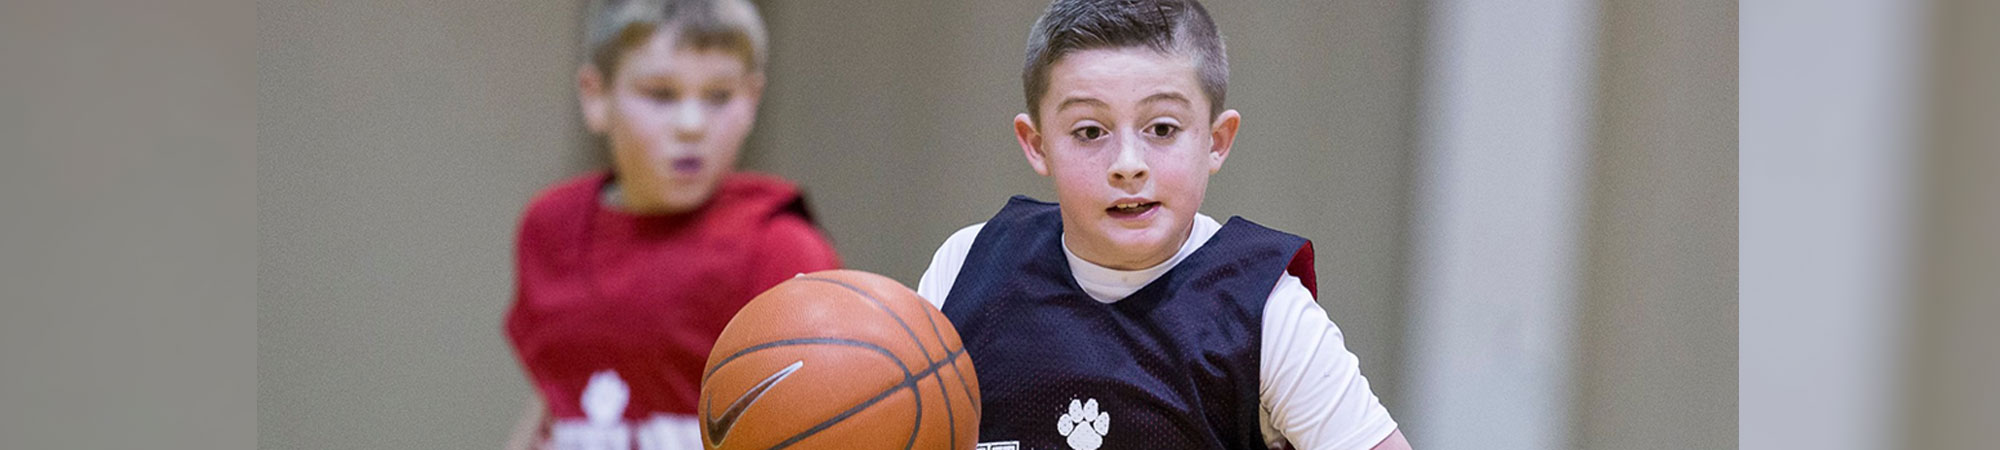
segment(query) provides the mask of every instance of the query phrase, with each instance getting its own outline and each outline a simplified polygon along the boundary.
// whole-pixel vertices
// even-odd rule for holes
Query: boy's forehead
[[[1078,96],[1135,95],[1148,98],[1163,92],[1176,94],[1192,104],[1204,101],[1197,67],[1191,57],[1139,47],[1079,50],[1062,56],[1050,66],[1048,90],[1043,97],[1043,104],[1055,106]]]
[[[671,33],[656,33],[643,44],[629,49],[623,57],[620,71],[633,75],[659,75],[671,73],[696,73],[711,76],[740,76],[747,72],[747,63],[742,56],[723,48],[697,48],[687,45]]]

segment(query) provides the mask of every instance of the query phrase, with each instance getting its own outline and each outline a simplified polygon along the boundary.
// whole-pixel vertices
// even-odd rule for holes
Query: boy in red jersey
[[[734,172],[736,158],[751,127],[764,85],[765,33],[755,8],[744,0],[594,0],[587,13],[586,61],[578,70],[579,98],[588,129],[604,138],[612,157],[612,169],[562,181],[537,195],[522,218],[517,250],[517,295],[504,327],[538,395],[528,406],[509,446],[514,448],[701,449],[695,413],[702,369],[716,338],[733,314],[753,296],[795,274],[839,267],[832,247],[812,222],[795,186],[774,176]]]

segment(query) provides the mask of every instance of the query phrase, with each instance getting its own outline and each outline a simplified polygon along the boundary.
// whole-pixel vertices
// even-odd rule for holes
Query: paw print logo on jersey
[[[1070,400],[1067,412],[1060,417],[1058,423],[1058,432],[1067,437],[1067,442],[1073,450],[1095,450],[1103,444],[1103,437],[1108,434],[1110,418],[1108,412],[1099,411],[1098,402],[1093,398],[1081,402],[1075,399]]]

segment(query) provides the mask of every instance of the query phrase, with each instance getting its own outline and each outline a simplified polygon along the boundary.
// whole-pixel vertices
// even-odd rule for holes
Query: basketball
[[[861,271],[835,270],[805,274],[780,283],[748,302],[726,325],[706,363],[698,406],[704,444],[707,449],[971,449],[976,443],[980,411],[979,389],[972,364],[955,330],[941,312],[911,290],[889,278]]]

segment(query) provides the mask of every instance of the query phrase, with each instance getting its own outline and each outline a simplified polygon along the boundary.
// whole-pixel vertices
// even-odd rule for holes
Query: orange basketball
[[[704,443],[707,449],[971,449],[976,443],[980,411],[979,389],[970,357],[966,355],[958,334],[941,312],[910,290],[887,277],[859,271],[837,270],[800,275],[777,285],[748,302],[723,330],[708,360],[701,388],[699,419]]]

